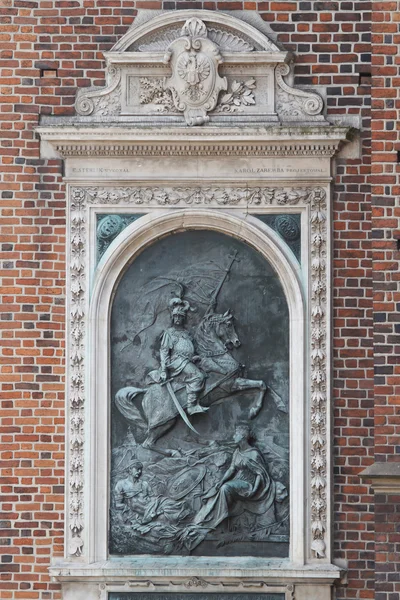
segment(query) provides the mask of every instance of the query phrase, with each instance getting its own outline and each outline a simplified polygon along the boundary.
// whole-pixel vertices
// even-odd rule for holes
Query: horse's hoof
[[[249,412],[249,419],[254,419],[258,414],[260,409],[251,409]]]

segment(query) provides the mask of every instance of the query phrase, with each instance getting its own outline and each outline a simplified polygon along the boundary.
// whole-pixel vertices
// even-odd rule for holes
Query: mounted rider
[[[164,332],[161,339],[160,356],[160,369],[149,374],[152,379],[160,384],[172,379],[183,383],[186,389],[187,399],[187,412],[191,414],[204,412],[208,409],[199,405],[198,401],[200,393],[204,388],[206,375],[196,364],[200,359],[196,355],[193,338],[185,328],[188,310],[192,310],[188,301],[177,297],[170,299],[169,306],[173,325]]]

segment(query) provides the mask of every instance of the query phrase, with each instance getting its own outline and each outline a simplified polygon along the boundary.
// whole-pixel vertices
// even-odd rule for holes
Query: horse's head
[[[215,323],[215,330],[217,335],[221,340],[224,344],[227,349],[233,348],[238,348],[241,344],[240,340],[235,330],[234,323],[234,318],[232,313],[228,309],[224,314],[214,315]]]

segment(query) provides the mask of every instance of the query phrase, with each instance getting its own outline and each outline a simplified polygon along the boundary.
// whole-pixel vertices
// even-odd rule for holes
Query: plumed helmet
[[[188,301],[184,300],[180,299],[182,298],[175,297],[170,300],[169,304],[169,308],[173,317],[175,315],[180,315],[185,316],[186,314],[190,309],[190,305]]]

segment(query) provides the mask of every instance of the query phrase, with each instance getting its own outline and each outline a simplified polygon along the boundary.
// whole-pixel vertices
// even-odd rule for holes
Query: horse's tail
[[[119,390],[116,394],[115,399],[115,403],[118,409],[125,418],[133,425],[143,430],[147,429],[147,424],[144,419],[139,410],[134,404],[134,400],[138,395],[146,392],[148,390],[134,387],[126,387]]]

